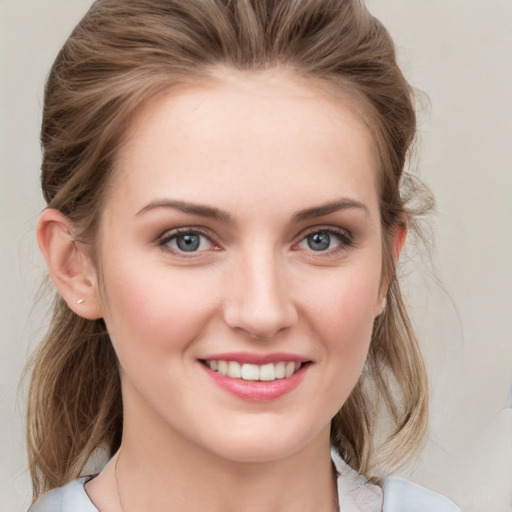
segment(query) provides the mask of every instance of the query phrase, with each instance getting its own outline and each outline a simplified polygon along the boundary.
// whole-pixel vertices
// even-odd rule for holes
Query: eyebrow
[[[185,213],[213,219],[228,223],[232,220],[230,214],[217,208],[204,205],[169,199],[159,200],[153,201],[140,210],[136,215],[140,215],[146,212],[159,208],[172,208],[181,211]]]
[[[232,216],[227,212],[211,206],[170,199],[154,200],[138,211],[136,215],[140,215],[149,211],[160,208],[169,208],[178,210],[188,214],[191,214],[220,221],[227,223],[232,222]],[[367,215],[369,212],[368,208],[362,203],[353,199],[343,198],[338,200],[330,202],[317,206],[298,211],[292,216],[292,222],[299,222],[310,219],[320,217],[348,209],[353,208],[363,210]]]
[[[338,200],[326,203],[322,205],[302,210],[296,213],[293,217],[293,222],[298,222],[327,215],[352,208],[363,210],[368,216],[369,212],[367,206],[360,202],[349,198],[343,198]]]

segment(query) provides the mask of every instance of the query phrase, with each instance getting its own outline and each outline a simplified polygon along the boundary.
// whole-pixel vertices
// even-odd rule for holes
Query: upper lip
[[[259,354],[243,352],[232,352],[230,353],[218,353],[205,356],[200,359],[205,360],[215,360],[236,361],[242,363],[261,365],[280,362],[289,362],[304,363],[310,361],[310,359],[296,354],[284,353],[279,353]]]

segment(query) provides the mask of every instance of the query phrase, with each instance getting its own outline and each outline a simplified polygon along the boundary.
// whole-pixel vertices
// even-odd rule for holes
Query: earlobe
[[[48,208],[41,213],[36,228],[38,244],[46,263],[50,277],[61,295],[68,305],[77,315],[90,320],[101,318],[102,314],[97,285],[96,273],[93,264],[81,245],[73,236],[73,226],[71,222],[66,216],[56,209]]]

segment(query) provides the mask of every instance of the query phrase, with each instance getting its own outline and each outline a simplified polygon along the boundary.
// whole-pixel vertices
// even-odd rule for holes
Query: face
[[[211,454],[238,461],[272,460],[296,453],[319,441],[328,443],[330,422],[356,383],[367,355],[374,319],[379,314],[384,293],[381,286],[381,234],[377,185],[377,168],[373,141],[352,100],[280,72],[240,73],[224,71],[210,82],[173,91],[147,105],[135,118],[118,157],[110,195],[106,201],[98,239],[102,311],[121,366],[126,433],[143,438],[175,440]]]

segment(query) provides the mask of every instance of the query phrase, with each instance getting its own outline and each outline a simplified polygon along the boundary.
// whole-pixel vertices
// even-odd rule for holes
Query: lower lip
[[[306,372],[310,365],[308,364],[304,365],[290,377],[279,379],[272,381],[250,381],[229,377],[212,370],[200,362],[202,367],[209,377],[217,386],[233,395],[248,401],[269,401],[277,399],[293,391],[301,382]]]

